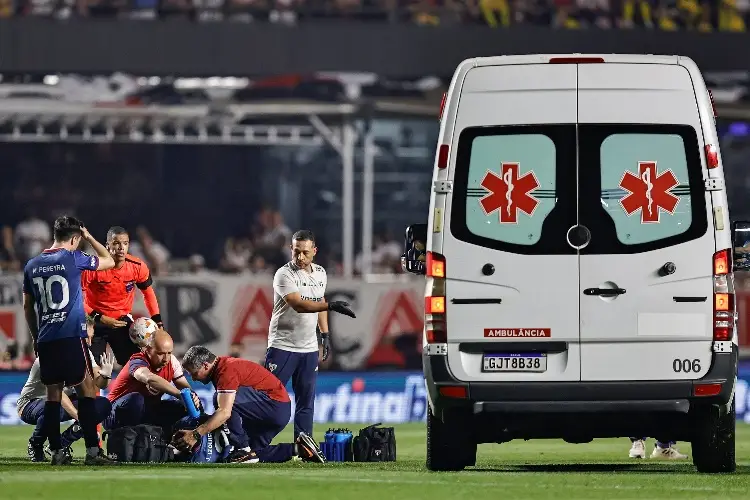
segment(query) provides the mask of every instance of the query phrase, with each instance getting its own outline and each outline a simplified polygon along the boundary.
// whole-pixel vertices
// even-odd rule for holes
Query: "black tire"
[[[447,412],[444,422],[434,415],[431,408],[428,408],[427,422],[426,461],[426,468],[431,471],[461,471],[467,466],[472,466],[476,464],[476,457],[477,445],[474,441],[469,431],[471,425],[468,417],[458,412]]]
[[[734,402],[732,402],[731,409],[724,416],[719,416],[719,409],[715,407],[699,408],[696,414],[694,435],[692,443],[693,462],[699,473],[731,473],[736,471],[735,448],[735,439],[736,417]]]

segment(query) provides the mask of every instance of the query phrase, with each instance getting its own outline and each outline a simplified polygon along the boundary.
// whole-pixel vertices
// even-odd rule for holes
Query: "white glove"
[[[100,375],[106,378],[111,378],[114,366],[115,360],[113,353],[105,350],[100,359],[99,365],[100,367]]]

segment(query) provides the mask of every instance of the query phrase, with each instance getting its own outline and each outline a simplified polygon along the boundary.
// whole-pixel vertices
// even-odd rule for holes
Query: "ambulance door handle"
[[[584,290],[584,294],[590,296],[613,296],[625,294],[627,290],[620,288],[607,289],[599,288],[589,288]]]

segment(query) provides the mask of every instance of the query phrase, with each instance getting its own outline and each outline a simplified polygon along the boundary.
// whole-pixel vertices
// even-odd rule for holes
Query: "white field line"
[[[413,479],[397,477],[387,478],[367,478],[302,472],[288,469],[280,470],[263,469],[247,470],[232,465],[231,469],[209,469],[206,475],[195,475],[196,470],[181,472],[167,469],[160,473],[129,473],[125,468],[119,473],[111,470],[56,472],[43,474],[43,483],[57,483],[79,481],[124,480],[152,480],[157,481],[180,479],[215,481],[217,477],[239,479],[251,479],[258,476],[284,476],[285,481],[290,480],[316,482],[371,483],[399,485],[421,485],[442,484],[448,486],[460,485],[461,487],[486,488],[526,487],[541,488],[560,488],[560,483],[547,483],[536,480],[532,482],[515,483],[490,481],[473,482],[461,480],[454,475],[449,476],[451,480],[445,481],[438,475],[431,474],[423,479]],[[698,492],[716,492],[747,493],[748,488],[734,487],[691,486],[667,485],[646,487],[634,484],[628,485],[602,485],[580,484],[584,489],[606,491],[610,490],[637,491],[664,487],[671,491]],[[11,472],[0,475],[0,484],[7,483],[36,482],[40,480],[40,472]]]

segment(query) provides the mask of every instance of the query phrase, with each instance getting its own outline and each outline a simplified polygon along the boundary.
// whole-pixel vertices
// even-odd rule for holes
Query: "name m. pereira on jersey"
[[[48,273],[50,272],[65,271],[66,269],[63,264],[58,264],[54,265],[48,266],[43,266],[32,268],[32,274]]]

